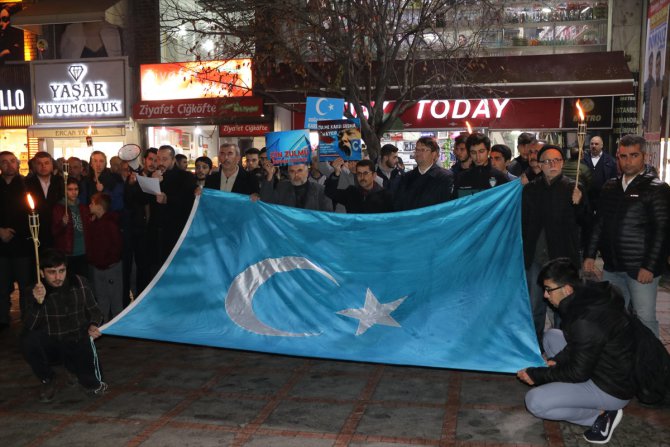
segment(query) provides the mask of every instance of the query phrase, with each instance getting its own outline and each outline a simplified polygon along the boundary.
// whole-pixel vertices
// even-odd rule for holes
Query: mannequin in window
[[[122,51],[120,35],[118,29],[114,26],[104,21],[102,22],[95,22],[75,23],[67,25],[61,37],[60,46],[60,53],[62,58],[67,59],[73,59],[97,57],[114,57],[122,55]]]
[[[4,5],[0,11],[0,64],[4,64],[5,61],[19,61],[24,60],[23,35],[23,31],[19,29],[12,27],[10,23],[10,17],[12,12],[11,8],[13,4]]]

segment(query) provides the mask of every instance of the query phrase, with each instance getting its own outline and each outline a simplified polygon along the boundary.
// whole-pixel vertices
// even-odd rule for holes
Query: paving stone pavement
[[[17,342],[20,325],[16,320],[11,328],[1,333],[2,361],[0,365],[0,446],[143,446],[325,447],[492,446],[584,446],[582,426],[537,420],[524,410],[523,397],[528,388],[510,375],[322,360],[164,343],[105,336],[97,343],[105,380],[111,385],[108,393],[100,398],[89,398],[77,387],[69,387],[63,367],[57,367],[57,394],[53,403],[38,403],[39,384],[18,352]],[[670,404],[659,408],[646,408],[634,401],[625,410],[624,417],[610,442],[610,446],[670,446]],[[658,312],[664,344],[670,346],[670,292],[659,291]]]

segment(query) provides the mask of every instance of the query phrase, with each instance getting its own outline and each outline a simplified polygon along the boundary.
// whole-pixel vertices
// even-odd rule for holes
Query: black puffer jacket
[[[620,293],[607,282],[598,283],[588,282],[575,288],[575,293],[561,301],[558,308],[562,323],[561,326],[567,343],[566,347],[552,359],[556,361],[555,367],[528,368],[527,372],[536,385],[554,382],[581,383],[590,379],[603,391],[620,399],[629,399],[633,397],[635,389],[631,376],[634,359],[634,339],[632,329],[624,307],[624,300]]]
[[[649,270],[656,276],[660,275],[665,264],[667,249],[670,213],[670,187],[659,179],[647,168],[644,173],[637,176],[624,192],[621,183],[621,177],[607,181],[601,192],[596,221],[587,250],[586,257],[595,259],[596,251],[600,250],[606,271],[619,272],[627,272],[631,277],[636,278],[640,267]]]

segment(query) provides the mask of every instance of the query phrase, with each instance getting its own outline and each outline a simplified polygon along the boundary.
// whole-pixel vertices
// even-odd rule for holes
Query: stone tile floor
[[[57,367],[58,392],[54,401],[48,404],[38,403],[38,383],[17,352],[19,322],[0,334],[2,357],[0,364],[0,446],[126,446],[355,447],[459,446],[584,446],[581,426],[537,420],[527,413],[522,403],[527,388],[511,375],[493,374],[310,359],[118,338],[107,336],[98,341],[99,354],[110,393],[93,400],[76,387],[67,387],[63,367]],[[613,446],[670,446],[670,406],[646,408],[634,401],[626,408],[623,420],[609,445]],[[663,289],[659,294],[658,312],[665,344],[670,344],[670,293]]]

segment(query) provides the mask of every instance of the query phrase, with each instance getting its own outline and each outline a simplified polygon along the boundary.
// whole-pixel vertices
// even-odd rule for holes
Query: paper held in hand
[[[138,183],[143,192],[154,195],[160,194],[160,183],[158,178],[147,177],[138,175],[137,178]]]

